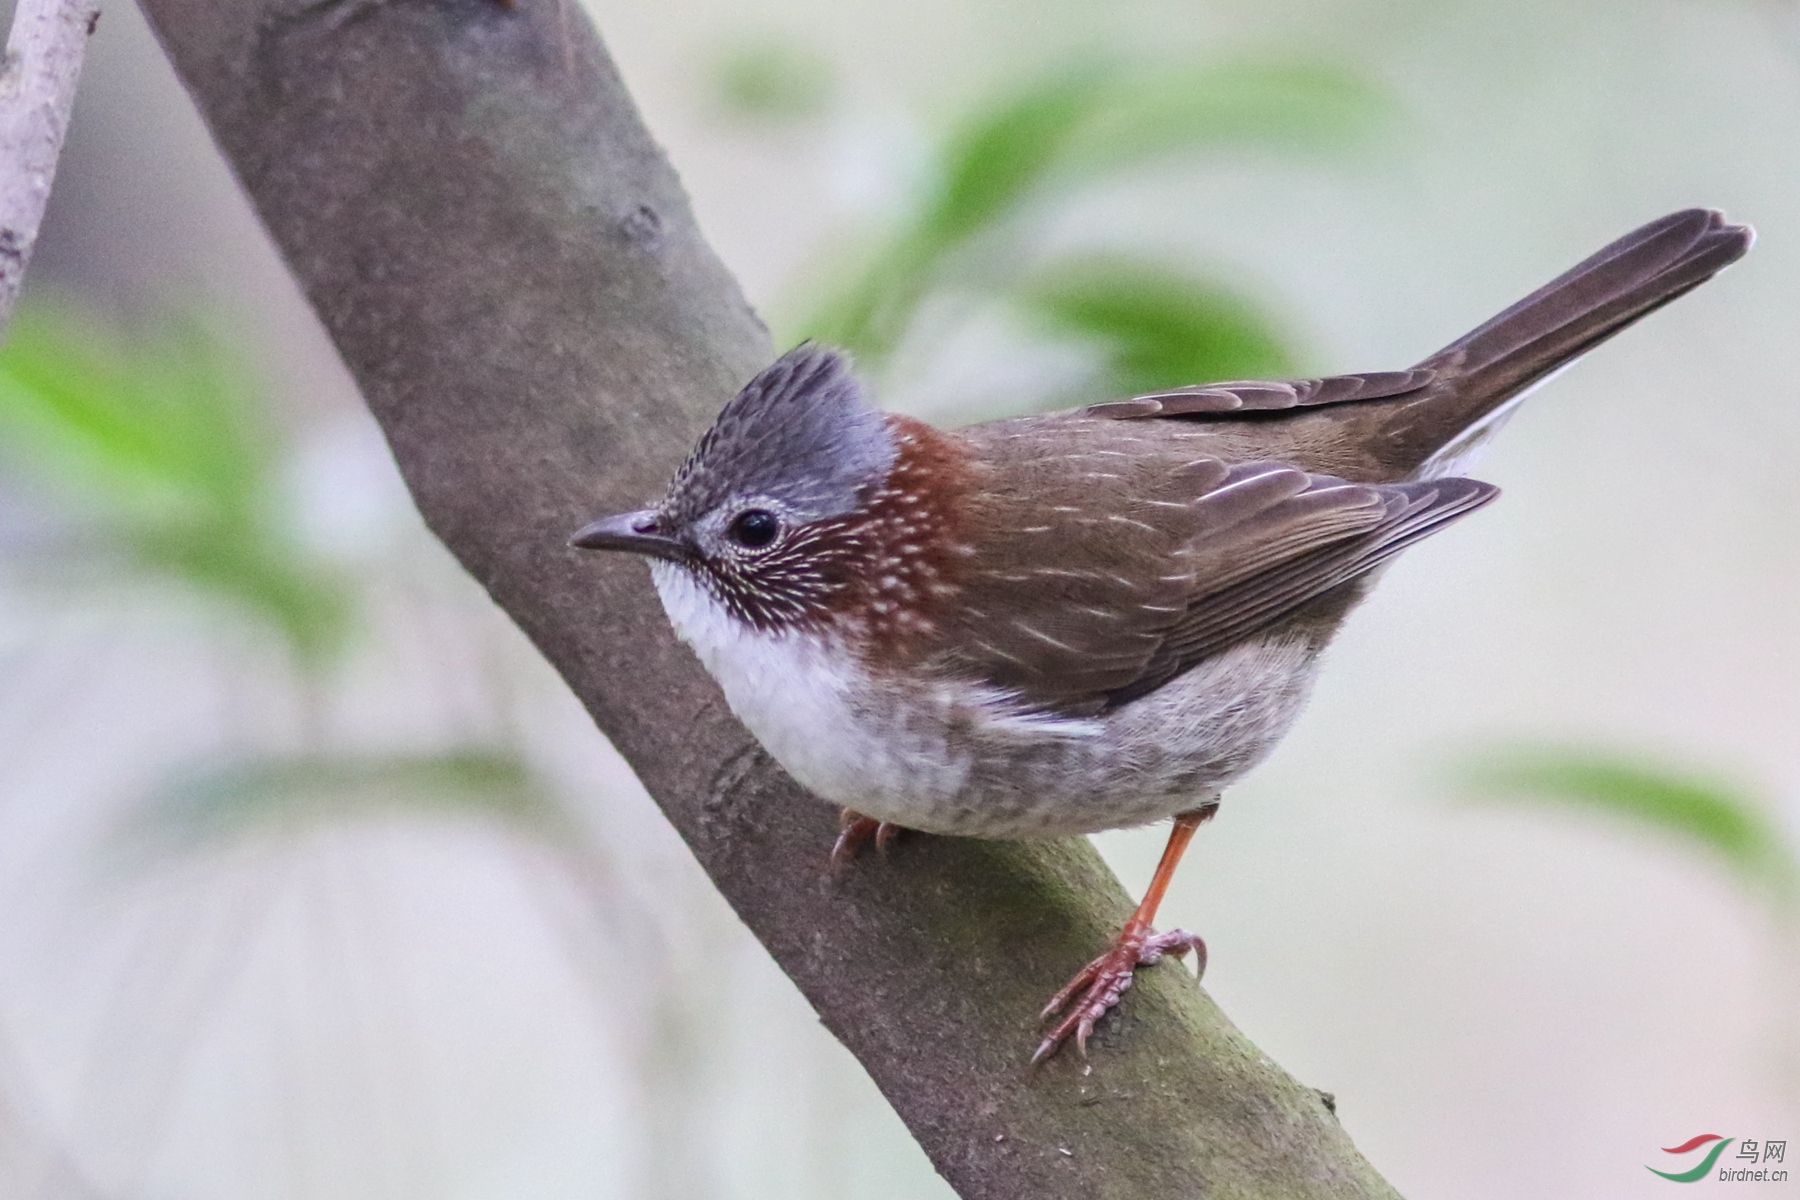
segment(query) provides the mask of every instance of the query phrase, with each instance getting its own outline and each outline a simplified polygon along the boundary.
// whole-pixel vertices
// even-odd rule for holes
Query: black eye
[[[750,509],[739,514],[730,525],[728,535],[733,541],[742,546],[753,549],[765,547],[775,539],[781,529],[779,519],[771,512],[761,509]]]

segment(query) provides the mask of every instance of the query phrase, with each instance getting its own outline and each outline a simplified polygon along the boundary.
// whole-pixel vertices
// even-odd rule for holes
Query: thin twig
[[[68,125],[88,39],[96,28],[100,13],[99,0],[19,0],[0,73],[0,339],[9,325],[41,223]]]

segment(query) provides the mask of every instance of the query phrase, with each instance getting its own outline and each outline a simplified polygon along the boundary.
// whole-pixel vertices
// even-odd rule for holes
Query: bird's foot
[[[840,831],[830,855],[833,871],[840,869],[872,841],[878,853],[885,855],[902,827],[893,823],[870,818],[847,808],[841,812]]]
[[[1204,973],[1207,957],[1205,942],[1198,936],[1179,929],[1160,934],[1127,925],[1107,952],[1087,964],[1051,999],[1040,1015],[1047,1020],[1067,1008],[1067,1012],[1042,1040],[1032,1057],[1033,1066],[1050,1058],[1073,1035],[1079,1052],[1085,1057],[1087,1041],[1097,1021],[1116,1005],[1124,991],[1131,986],[1136,966],[1154,964],[1170,953],[1179,957],[1191,950],[1195,953],[1196,977]]]

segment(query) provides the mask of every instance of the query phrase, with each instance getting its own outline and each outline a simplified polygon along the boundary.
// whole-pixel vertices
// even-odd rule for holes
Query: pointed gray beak
[[[569,539],[569,544],[580,549],[626,551],[675,562],[686,562],[692,560],[692,552],[686,544],[659,531],[657,525],[657,515],[654,510],[642,510],[602,518],[583,527]]]

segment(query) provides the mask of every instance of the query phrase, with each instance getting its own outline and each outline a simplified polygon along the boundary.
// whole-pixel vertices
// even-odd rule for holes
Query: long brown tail
[[[1415,410],[1407,434],[1416,439],[1421,459],[1439,461],[1454,456],[1480,436],[1492,415],[1521,393],[1622,329],[1701,284],[1748,251],[1755,237],[1749,226],[1730,224],[1719,211],[1692,209],[1671,214],[1627,234],[1419,364],[1435,372],[1424,414]]]

